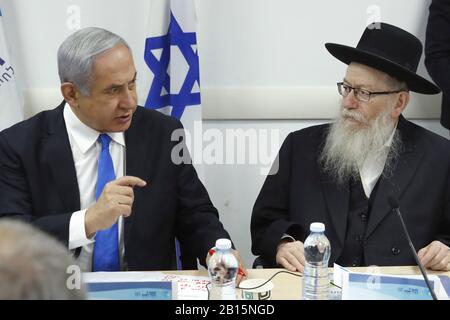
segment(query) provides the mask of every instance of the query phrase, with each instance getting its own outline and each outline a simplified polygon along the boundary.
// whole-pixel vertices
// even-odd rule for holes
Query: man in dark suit
[[[264,259],[266,265],[280,265],[290,270],[302,271],[305,263],[303,243],[309,232],[310,222],[325,222],[327,235],[331,243],[330,266],[335,262],[345,266],[388,265],[413,265],[415,261],[410,251],[398,217],[392,213],[389,197],[398,199],[405,222],[422,263],[427,267],[436,270],[450,270],[450,143],[445,139],[406,120],[402,114],[410,99],[409,90],[428,95],[438,93],[440,88],[415,73],[423,50],[420,41],[410,33],[389,24],[376,23],[367,27],[356,48],[327,42],[326,47],[334,57],[349,65],[343,81],[338,83],[338,91],[343,96],[340,115],[333,124],[314,126],[289,134],[278,153],[278,172],[268,176],[255,203],[251,223],[253,253]]]
[[[442,90],[441,124],[446,128],[450,129],[450,46],[450,0],[433,0],[430,5],[429,10],[429,14],[426,33],[425,48],[425,65],[429,74]]]
[[[0,217],[10,216],[27,220],[56,237],[78,256],[78,262],[83,270],[156,270],[175,268],[175,237],[180,241],[183,255],[197,258],[204,265],[208,251],[218,238],[230,238],[219,220],[217,212],[196,173],[183,142],[171,137],[183,128],[179,121],[160,113],[137,106],[136,83],[136,72],[130,48],[122,38],[106,30],[98,28],[85,28],[74,33],[65,40],[58,50],[58,67],[61,83],[61,91],[65,101],[55,109],[43,112],[0,133]],[[113,261],[102,261],[106,254],[104,250],[110,250]],[[95,268],[96,253],[100,253],[98,264]]]

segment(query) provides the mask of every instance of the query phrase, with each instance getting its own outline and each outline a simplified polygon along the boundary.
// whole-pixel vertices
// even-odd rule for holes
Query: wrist
[[[90,239],[94,236],[97,231],[97,230],[94,225],[95,225],[92,218],[92,214],[90,214],[90,210],[92,209],[88,209],[86,212],[85,217],[85,228],[86,236],[89,240]]]
[[[294,242],[294,240],[293,239],[289,237],[284,237],[286,238],[282,238],[279,242],[278,246],[277,247],[277,253],[278,251],[278,250],[286,244],[289,243]]]

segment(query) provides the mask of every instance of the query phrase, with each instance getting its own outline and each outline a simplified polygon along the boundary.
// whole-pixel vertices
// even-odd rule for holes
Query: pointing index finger
[[[128,186],[133,187],[137,186],[139,187],[143,187],[147,185],[146,181],[145,181],[138,177],[132,176],[124,176],[116,180],[116,183],[121,186]]]

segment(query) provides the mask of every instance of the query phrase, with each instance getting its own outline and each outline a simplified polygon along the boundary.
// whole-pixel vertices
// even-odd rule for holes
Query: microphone
[[[437,300],[434,290],[433,290],[429,281],[427,275],[423,266],[419,260],[417,253],[412,242],[405,224],[400,211],[399,207],[399,203],[397,199],[393,196],[391,194],[388,198],[388,200],[392,208],[392,210],[396,212],[399,218],[404,232],[408,241],[409,246],[411,251],[418,266],[426,283],[429,290],[433,299],[433,300]]]

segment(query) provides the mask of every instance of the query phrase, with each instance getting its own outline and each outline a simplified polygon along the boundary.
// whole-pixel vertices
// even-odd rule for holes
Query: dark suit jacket
[[[428,72],[437,85],[441,88],[442,93],[441,123],[445,128],[450,129],[450,42],[450,0],[433,0],[429,8],[429,14],[426,33],[425,50],[425,64]]]
[[[179,121],[155,111],[138,107],[133,117],[130,128],[125,132],[126,150],[126,174],[139,177],[148,182],[147,187],[134,189],[135,197],[131,216],[124,219],[125,259],[130,270],[153,270],[170,269],[175,266],[174,239],[178,238],[182,246],[184,255],[195,256],[203,263],[208,250],[213,247],[217,238],[229,237],[219,220],[217,211],[212,204],[204,187],[191,164],[174,164],[171,160],[171,151],[178,141],[170,141],[173,130],[183,128]],[[71,213],[80,209],[80,199],[75,168],[63,115],[64,102],[58,107],[50,111],[45,111],[0,133],[0,217],[15,216],[29,221],[56,237],[64,243],[68,244],[69,224]]]
[[[366,265],[402,265],[415,264],[411,254],[398,217],[392,213],[387,197],[392,194],[399,199],[400,208],[414,244],[419,249],[438,239],[448,245],[450,241],[450,172],[450,142],[443,138],[401,118],[397,127],[400,133],[404,146],[390,179],[381,176],[368,223],[364,244]],[[325,232],[331,243],[331,251],[330,266],[338,259],[342,251],[345,238],[349,200],[349,185],[338,187],[321,169],[317,160],[329,126],[323,125],[307,128],[290,134],[283,143],[279,153],[279,173],[267,177],[254,206],[251,223],[252,243],[252,250],[255,255],[260,255],[271,265],[275,265],[276,248],[283,234],[288,233],[303,242],[309,232],[309,225],[313,222],[324,222],[326,227]]]

